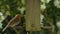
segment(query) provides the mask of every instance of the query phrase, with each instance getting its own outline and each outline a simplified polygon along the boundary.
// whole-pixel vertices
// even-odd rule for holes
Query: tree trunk
[[[31,31],[32,33],[32,31],[36,32],[41,30],[40,25],[40,0],[25,0],[27,1],[26,8],[26,31]]]

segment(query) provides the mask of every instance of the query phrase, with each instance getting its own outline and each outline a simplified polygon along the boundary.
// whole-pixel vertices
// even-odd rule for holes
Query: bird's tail
[[[2,32],[3,32],[8,28],[8,24],[5,28],[3,28]]]

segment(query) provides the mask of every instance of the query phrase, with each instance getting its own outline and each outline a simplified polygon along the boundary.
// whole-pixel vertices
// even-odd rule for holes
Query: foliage
[[[22,23],[21,23],[23,27],[23,23],[25,21],[24,17],[25,13],[25,9],[26,3],[25,5],[25,0],[0,0],[0,12],[3,14],[4,18],[2,23],[3,25],[2,24],[3,28],[2,29],[5,27],[10,20],[11,19],[17,14],[22,14],[23,15],[21,21]],[[40,4],[41,12],[44,16],[44,17],[43,21],[44,25],[48,22],[49,23],[51,23],[56,26],[54,27],[58,27],[56,25],[56,21],[60,21],[60,8],[58,8],[54,5],[54,1],[56,0],[41,0]],[[10,34],[15,34],[14,30],[10,28],[8,28],[4,33],[0,32],[0,34],[2,33],[3,34],[5,33]],[[53,20],[54,20],[54,21],[53,22]],[[0,29],[0,31],[1,31],[1,30]],[[10,32],[11,31],[13,32]]]
[[[25,0],[0,0],[0,11],[3,15],[4,16],[4,20],[2,22],[3,25],[2,26],[3,28],[1,29],[0,30],[0,31],[5,27],[10,20],[11,19],[17,14],[22,14],[24,16],[25,12]],[[0,32],[2,34],[15,34],[15,32],[10,26],[6,31],[2,33],[3,32]],[[23,16],[21,20],[23,21],[21,22],[24,22],[24,18]],[[23,23],[21,24],[23,25]],[[10,33],[10,31],[11,31],[11,32]]]
[[[60,7],[59,9],[58,7],[54,5],[54,1],[56,0],[51,0],[50,2],[45,4],[46,8],[43,12],[42,10],[42,14],[43,14],[45,18],[43,20],[44,25],[46,25],[46,23],[49,23],[51,27],[53,25],[54,26],[54,30],[55,34],[56,34],[58,30],[57,23],[58,19],[60,22],[60,17],[59,19],[60,15],[59,17],[60,13],[59,15],[60,11],[60,9],[59,11]],[[47,30],[46,34],[48,32]]]

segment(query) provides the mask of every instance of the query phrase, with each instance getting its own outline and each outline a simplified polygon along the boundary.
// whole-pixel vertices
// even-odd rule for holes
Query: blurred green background
[[[21,21],[22,19],[22,24],[24,21],[24,17],[26,10],[25,5],[26,7],[26,0],[0,0],[0,31],[6,26],[10,19],[14,17],[15,15],[19,13],[23,15]],[[49,25],[51,23],[53,24],[55,28],[54,32],[58,32],[57,31],[60,25],[60,5],[59,0],[40,0],[40,6],[41,14],[44,15],[43,24],[44,26],[46,22],[48,21]],[[8,33],[10,32],[9,29],[5,32],[5,33],[9,32],[7,33],[10,34],[12,33]],[[53,22],[50,21],[51,18],[53,21]],[[45,31],[44,29],[43,31]],[[42,17],[41,16],[41,18],[42,18]],[[47,20],[47,19],[48,19],[49,20]],[[43,34],[44,34],[44,33],[43,32]]]

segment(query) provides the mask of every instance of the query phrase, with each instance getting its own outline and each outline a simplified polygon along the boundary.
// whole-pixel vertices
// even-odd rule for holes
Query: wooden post
[[[26,5],[26,31],[40,31],[41,30],[40,25],[40,0],[26,0],[27,4]]]

